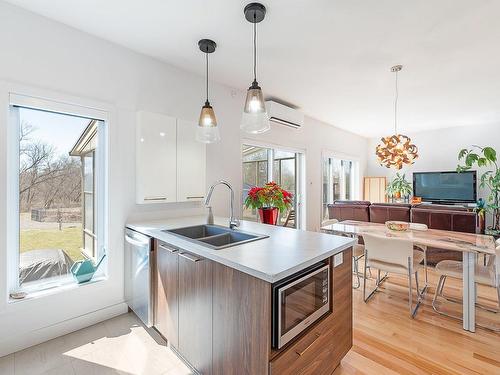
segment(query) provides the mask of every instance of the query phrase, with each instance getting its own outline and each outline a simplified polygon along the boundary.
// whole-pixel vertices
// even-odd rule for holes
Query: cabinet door
[[[195,136],[196,129],[198,124],[182,120],[177,120],[177,202],[202,200],[205,196],[206,184],[206,148],[205,144],[196,141]]]
[[[157,241],[156,252],[156,271],[155,316],[155,326],[162,336],[168,340],[169,344],[177,348],[178,346],[178,320],[179,316],[178,305],[178,259],[177,250],[161,242]]]
[[[387,184],[386,177],[364,177],[364,199],[373,203],[382,203],[386,202],[386,186]]]
[[[136,183],[137,203],[163,203],[176,201],[176,119],[162,114],[146,112],[141,111],[137,115],[136,164]]]
[[[179,252],[179,351],[197,370],[203,374],[210,374],[212,366],[212,262],[189,253]]]

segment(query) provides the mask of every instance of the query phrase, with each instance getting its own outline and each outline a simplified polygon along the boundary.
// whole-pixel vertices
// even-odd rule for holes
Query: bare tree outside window
[[[82,157],[71,153],[94,120],[25,108],[19,108],[19,212],[20,234],[19,242],[20,256],[20,284],[37,281],[58,276],[67,275],[72,263],[84,258],[83,213],[83,180]]]

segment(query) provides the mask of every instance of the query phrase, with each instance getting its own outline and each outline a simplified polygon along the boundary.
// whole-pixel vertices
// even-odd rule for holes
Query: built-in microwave
[[[330,311],[330,266],[325,263],[318,263],[273,285],[272,289],[273,297],[272,315],[273,319],[272,324],[272,344],[274,348],[279,349],[289,342],[313,323]]]

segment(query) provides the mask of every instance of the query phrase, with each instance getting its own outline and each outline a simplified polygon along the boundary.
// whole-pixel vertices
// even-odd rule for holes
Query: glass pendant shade
[[[206,100],[204,105],[201,110],[198,125],[195,136],[195,138],[198,142],[205,143],[214,143],[220,141],[220,136],[217,124],[217,120],[213,108],[210,104],[209,99],[209,54],[215,52],[216,48],[216,43],[209,39],[203,39],[198,42],[199,49],[205,54],[206,60]]]
[[[259,86],[257,80],[257,24],[264,20],[266,12],[265,6],[259,3],[250,3],[244,8],[244,12],[246,20],[253,24],[253,81],[251,86],[248,90],[242,116],[240,128],[245,132],[254,134],[263,133],[270,129],[270,123],[265,104],[264,97],[262,90]]]
[[[213,108],[207,101],[201,111],[198,125],[196,133],[196,140],[203,143],[212,143],[216,142],[220,140],[220,135],[218,130],[216,117]]]
[[[266,132],[270,129],[270,124],[269,119],[265,105],[264,97],[261,89],[255,81],[249,89],[248,88],[241,124],[241,129],[249,133],[253,133],[254,134]]]

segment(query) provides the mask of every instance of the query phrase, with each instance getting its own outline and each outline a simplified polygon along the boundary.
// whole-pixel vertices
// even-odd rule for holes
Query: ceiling
[[[500,0],[482,0],[265,0],[268,11],[266,18],[258,27],[258,80],[266,95],[296,106],[309,116],[364,136],[379,136],[393,131],[394,75],[389,68],[397,63],[405,65],[399,76],[399,131],[408,132],[447,127],[500,122],[500,21]],[[207,37],[217,41],[218,49],[211,59],[212,80],[244,91],[252,81],[252,27],[243,17],[243,7],[250,1],[232,0],[70,0],[9,0],[10,3],[198,74],[204,74],[204,57],[197,48],[197,40]]]

